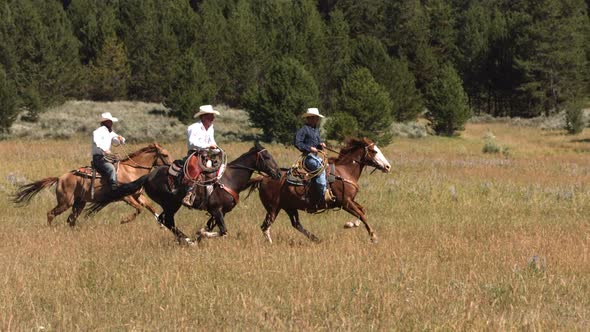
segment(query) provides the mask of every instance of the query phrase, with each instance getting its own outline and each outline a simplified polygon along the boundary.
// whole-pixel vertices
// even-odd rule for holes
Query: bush
[[[392,109],[392,102],[386,90],[374,80],[369,70],[365,68],[361,68],[356,70],[347,77],[343,83],[337,102],[340,111],[349,115],[355,118],[358,125],[359,136],[367,137],[381,145],[386,145],[391,141],[392,135],[389,128],[393,120]]]
[[[351,115],[346,113],[339,112],[328,118],[325,125],[327,138],[337,140],[341,142],[348,137],[359,137],[359,131],[358,124],[355,118]]]
[[[177,72],[175,81],[166,91],[164,105],[171,109],[171,114],[184,123],[189,123],[194,121],[195,110],[201,105],[212,103],[212,100],[216,93],[214,85],[210,81],[206,68],[202,61],[194,56],[186,55],[183,59],[182,63]]]
[[[433,81],[427,88],[427,109],[428,107],[427,118],[433,123],[433,129],[440,135],[452,136],[458,130],[462,130],[465,123],[471,116],[471,112],[467,104],[467,97],[463,89],[461,79],[455,70],[451,65],[448,64],[443,66]]]
[[[286,144],[292,143],[294,134],[301,123],[300,115],[309,107],[315,107],[319,105],[319,91],[316,83],[310,73],[306,71],[303,65],[293,58],[284,58],[271,66],[269,70],[263,77],[262,84],[253,90],[249,91],[245,97],[244,106],[250,116],[253,126],[263,130],[263,140],[268,141],[276,141]]]
[[[582,132],[586,125],[583,112],[581,103],[575,102],[567,106],[566,111],[566,121],[565,128],[568,132],[568,133],[573,135],[578,134]]]

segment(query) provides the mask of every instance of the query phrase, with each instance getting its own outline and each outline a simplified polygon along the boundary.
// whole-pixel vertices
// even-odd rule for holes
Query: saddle
[[[71,173],[82,178],[91,179],[90,184],[90,189],[91,199],[94,199],[95,185],[95,181],[93,180],[99,179],[99,180],[103,178],[102,174],[96,170],[97,169],[93,166],[84,166],[77,169],[71,171]],[[114,164],[116,174],[118,173],[119,163],[117,160]]]
[[[287,170],[286,177],[287,185],[303,187],[303,195],[302,199],[312,201],[310,202],[318,201],[318,194],[311,191],[311,181],[314,177],[310,176],[302,169],[296,166],[295,166]],[[335,197],[332,191],[330,184],[334,183],[336,179],[335,170],[335,164],[328,164],[326,168],[325,167],[327,184],[324,198],[326,202],[333,201]],[[313,213],[319,210],[324,210],[324,208],[309,208],[306,212]]]
[[[308,185],[310,181],[313,177],[309,177],[307,173],[304,172],[301,168],[297,167],[292,167],[287,170],[286,177],[287,175],[286,181],[288,184],[296,186],[304,186]],[[335,182],[336,178],[335,171],[335,164],[329,164],[325,169],[326,173],[326,177],[328,184]]]
[[[170,191],[187,190],[192,187],[193,193],[193,197],[198,198],[202,198],[199,209],[203,209],[207,201],[213,190],[213,186],[218,183],[225,170],[225,157],[223,152],[217,153],[210,153],[206,151],[198,151],[191,154],[186,158],[181,160],[175,160],[168,169],[168,183]]]

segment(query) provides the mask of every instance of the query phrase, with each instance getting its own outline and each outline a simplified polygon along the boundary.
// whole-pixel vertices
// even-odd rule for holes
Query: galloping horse
[[[349,139],[346,146],[340,152],[338,157],[329,159],[329,163],[335,165],[335,180],[330,185],[336,200],[328,203],[327,210],[340,207],[361,220],[364,224],[373,242],[377,242],[377,237],[374,231],[368,224],[365,209],[358,203],[354,199],[359,189],[358,181],[365,166],[375,167],[385,173],[389,172],[391,167],[389,163],[375,143],[366,138],[361,140]],[[259,197],[267,212],[266,216],[261,228],[268,241],[272,243],[270,228],[282,208],[289,216],[292,226],[313,241],[320,241],[317,237],[305,229],[299,220],[298,210],[315,211],[312,204],[303,199],[305,187],[290,185],[286,180],[286,173],[279,180],[260,177],[252,179],[250,183],[250,194],[254,189],[259,188]]]
[[[76,171],[72,171],[57,177],[50,177],[21,186],[15,194],[13,199],[14,203],[24,205],[28,204],[32,198],[42,190],[56,184],[56,191],[57,205],[47,213],[47,221],[50,226],[54,218],[72,207],[72,211],[67,220],[69,226],[75,226],[76,219],[84,208],[87,202],[97,201],[111,191],[106,178],[95,179],[94,184],[96,189],[93,199],[91,193],[91,178],[83,175]],[[172,161],[168,152],[156,142],[131,154],[119,161],[117,173],[118,183],[128,183],[146,174],[154,167],[162,165],[169,165]],[[136,209],[135,213],[123,219],[121,223],[133,221],[141,211],[142,206],[148,209],[154,216],[158,216],[155,210],[145,199],[140,192],[125,197],[124,201]]]
[[[280,171],[276,163],[268,151],[257,143],[250,150],[228,164],[223,176],[215,186],[206,203],[206,209],[211,216],[207,223],[207,231],[201,230],[198,235],[200,240],[202,236],[208,237],[223,236],[227,233],[223,216],[238,204],[240,192],[248,187],[248,183],[254,171],[266,173],[275,178],[280,178]],[[148,196],[162,207],[163,211],[158,218],[161,223],[171,231],[179,242],[185,242],[191,244],[192,240],[175,226],[174,216],[181,206],[185,191],[181,190],[170,190],[167,167],[158,167],[146,176],[139,179],[129,184],[125,190],[112,197],[108,197],[103,201],[96,201],[89,209],[89,213],[95,213],[111,202],[120,199],[127,193],[134,193],[143,186]],[[198,208],[201,200],[195,200],[192,208]],[[215,226],[219,226],[219,233],[210,233]]]

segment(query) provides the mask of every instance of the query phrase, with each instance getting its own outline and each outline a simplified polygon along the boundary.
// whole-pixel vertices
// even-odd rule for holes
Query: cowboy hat
[[[110,112],[104,112],[106,113],[102,113],[100,117],[100,122],[108,121],[117,122],[118,122],[118,118],[113,117]]]
[[[194,116],[194,118],[197,118],[202,115],[207,114],[211,114],[220,115],[220,113],[219,112],[214,110],[211,105],[203,105],[199,107],[199,112],[197,112]]]
[[[308,108],[306,113],[303,114],[302,117],[317,116],[321,118],[324,118],[324,116],[320,114],[318,109],[316,108]]]

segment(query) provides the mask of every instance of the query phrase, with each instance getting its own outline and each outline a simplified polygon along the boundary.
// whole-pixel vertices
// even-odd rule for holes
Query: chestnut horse
[[[107,178],[94,179],[95,194],[93,199],[91,195],[91,179],[75,170],[56,177],[50,177],[21,186],[15,194],[13,200],[15,204],[25,205],[29,203],[31,199],[43,189],[56,184],[56,191],[57,205],[47,213],[47,222],[50,226],[54,218],[72,207],[72,211],[67,220],[69,226],[75,226],[76,220],[88,202],[100,200],[110,189]],[[153,167],[163,165],[170,165],[172,160],[168,152],[156,142],[129,155],[118,162],[117,177],[119,183],[128,183],[148,173]],[[157,218],[158,216],[154,208],[149,204],[141,193],[137,192],[125,198],[125,202],[136,209],[135,213],[123,219],[121,223],[133,221],[141,211],[142,206],[146,208]]]
[[[339,156],[335,158],[329,158],[329,164],[335,164],[335,181],[329,184],[335,197],[334,202],[328,202],[327,209],[342,208],[363,222],[373,242],[377,242],[377,237],[374,231],[367,222],[365,208],[358,204],[354,199],[359,190],[358,181],[365,166],[375,167],[385,173],[389,172],[391,167],[389,163],[375,143],[366,138],[361,140],[349,139],[346,146],[339,152]],[[267,240],[272,243],[270,228],[282,208],[289,216],[292,226],[313,241],[318,242],[318,238],[303,227],[299,220],[298,210],[304,210],[310,212],[315,212],[313,205],[304,199],[305,191],[304,186],[297,186],[289,184],[286,180],[286,173],[279,180],[261,177],[254,178],[250,182],[250,194],[254,189],[259,188],[259,197],[267,212],[266,216],[261,228]]]
[[[204,237],[213,237],[226,235],[227,231],[225,226],[224,215],[229,212],[238,204],[240,192],[248,187],[249,181],[254,171],[268,174],[276,179],[280,178],[280,169],[268,151],[257,142],[251,149],[233,161],[229,163],[222,177],[216,184],[205,205],[205,209],[211,216],[207,223],[207,230],[202,230],[197,234],[199,240]],[[89,214],[95,214],[111,202],[121,199],[125,194],[134,193],[143,187],[147,195],[164,209],[158,220],[173,233],[179,243],[193,244],[192,240],[176,227],[174,217],[182,205],[183,198],[187,190],[171,190],[169,183],[168,167],[158,167],[148,174],[129,184],[126,189],[95,202],[89,207]],[[201,199],[196,199],[192,205],[196,210],[201,203]],[[211,233],[215,226],[219,226],[219,233]]]

